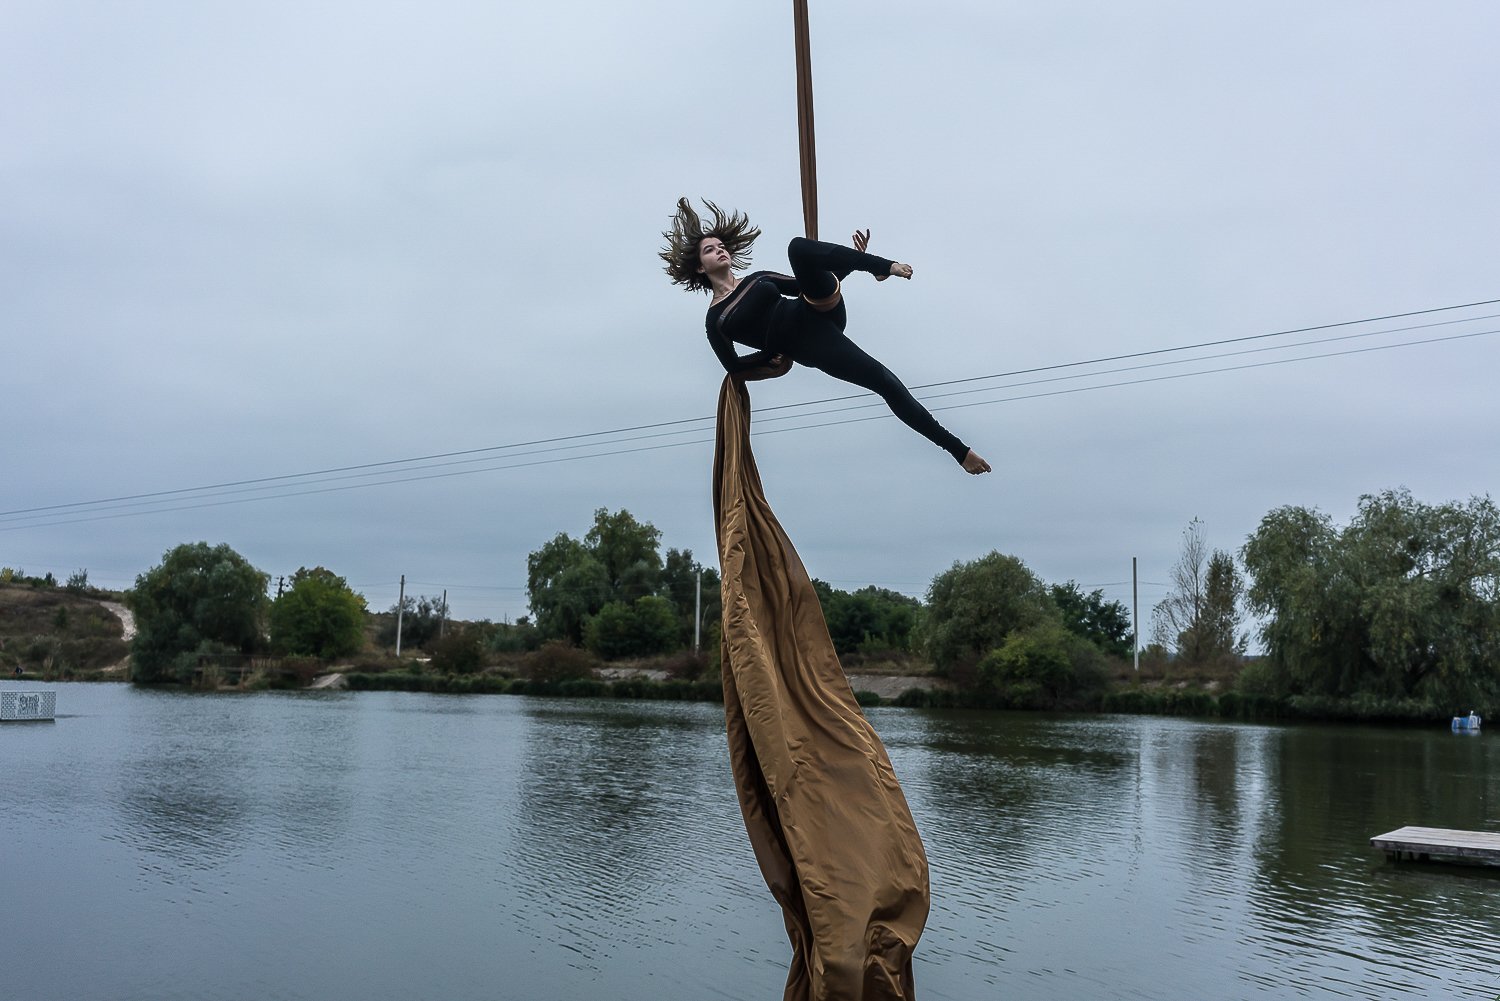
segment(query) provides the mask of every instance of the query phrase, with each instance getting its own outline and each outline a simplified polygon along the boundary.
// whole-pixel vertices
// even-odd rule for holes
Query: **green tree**
[[[1057,621],[1042,621],[1037,624],[1011,633],[1002,645],[984,657],[978,664],[980,689],[993,694],[1006,704],[1018,708],[1054,708],[1063,706],[1103,687],[1106,680],[1103,657],[1096,646]]]
[[[1092,643],[1101,651],[1114,657],[1125,658],[1133,656],[1134,640],[1129,609],[1120,602],[1105,600],[1102,589],[1097,589],[1085,595],[1074,580],[1063,584],[1053,584],[1048,591],[1061,614],[1063,625],[1076,635]]]
[[[1179,558],[1171,573],[1171,586],[1167,595],[1153,610],[1155,640],[1162,645],[1175,648],[1179,658],[1189,665],[1206,665],[1243,654],[1248,639],[1238,630],[1243,618],[1242,602],[1244,585],[1231,555],[1217,549],[1210,553],[1204,538],[1202,521],[1195,517],[1184,531]]]
[[[408,594],[400,604],[391,606],[383,617],[377,640],[381,646],[394,647],[399,629],[402,650],[425,649],[440,636],[448,616],[448,604],[442,596],[413,596]]]
[[[459,626],[449,630],[432,645],[431,665],[437,670],[454,674],[472,674],[478,672],[483,665],[483,629],[471,626]]]
[[[581,643],[586,622],[610,600],[611,594],[607,570],[584,543],[561,533],[528,556],[528,597],[539,634],[544,638],[562,639],[575,645]]]
[[[974,561],[954,563],[953,567],[936,577],[929,588],[925,631],[927,652],[940,672],[949,674],[975,664],[982,656],[1002,645],[1010,633],[1056,619],[1058,612],[1045,586],[1020,559],[996,551]]]
[[[162,563],[138,576],[129,598],[138,631],[132,644],[131,675],[136,682],[189,681],[200,657],[225,652],[252,653],[261,647],[261,626],[267,601],[265,591],[269,578],[224,543],[214,547],[202,542],[179,545],[165,554]]]
[[[493,653],[518,653],[536,650],[541,644],[540,635],[528,616],[522,616],[514,623],[487,623],[482,638],[482,645]]]
[[[649,523],[638,522],[626,509],[613,513],[602,507],[594,512],[594,523],[581,541],[561,533],[528,556],[528,596],[539,634],[545,639],[561,639],[574,644],[583,643],[589,621],[611,602],[632,603],[644,596],[661,594],[665,583],[676,598],[684,583],[684,572],[691,563],[691,553],[677,556],[671,581],[664,581],[662,561],[658,549],[661,532]],[[685,612],[691,624],[691,604]]]
[[[1404,489],[1363,496],[1350,525],[1339,531],[1325,515],[1299,506],[1270,511],[1245,546],[1242,554],[1253,581],[1248,593],[1251,608],[1265,618],[1261,628],[1269,685],[1278,693],[1424,700],[1451,710],[1500,698],[1500,514],[1488,496],[1463,503],[1422,504]]]
[[[660,583],[662,561],[658,550],[661,532],[648,522],[641,523],[625,509],[612,514],[605,507],[595,510],[594,525],[585,536],[584,545],[603,568],[612,600],[631,602],[638,598],[656,593]]]
[[[667,599],[653,595],[645,595],[632,602],[616,601],[606,604],[597,615],[590,619],[585,632],[585,644],[590,651],[606,659],[649,656],[667,652],[677,647],[680,623],[671,603]]]
[[[701,636],[706,638],[709,625],[721,621],[721,590],[718,569],[701,566],[694,558],[691,550],[668,549],[664,562],[658,594],[672,602],[679,621],[678,647],[686,648],[691,646],[694,634],[694,616],[697,605],[697,585],[700,568],[702,573]]]
[[[820,580],[814,578],[813,582],[836,652],[841,655],[859,652],[910,651],[914,632],[922,605],[918,599],[871,585],[849,593]]]
[[[363,647],[366,612],[365,598],[351,590],[344,578],[320,566],[312,569],[301,567],[290,577],[290,587],[272,602],[270,610],[270,640],[273,649],[279,653],[316,656],[327,660],[355,653]]]

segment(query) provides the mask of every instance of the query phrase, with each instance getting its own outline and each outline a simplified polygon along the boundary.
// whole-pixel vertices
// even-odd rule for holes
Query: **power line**
[[[310,473],[236,481],[225,484],[133,495],[120,498],[30,508],[0,513],[0,518],[30,523],[0,526],[0,531],[14,531],[27,528],[46,527],[150,514],[224,506],[259,500],[274,499],[338,492],[367,487],[452,477],[480,472],[497,471],[601,457],[636,453],[711,442],[713,438],[696,438],[688,440],[622,449],[614,448],[582,455],[559,456],[523,462],[513,462],[447,472],[408,476],[391,475],[480,462],[488,462],[504,458],[467,459],[454,462],[434,463],[424,466],[408,465],[428,458],[432,459],[519,447],[523,444],[545,444],[541,441],[492,448],[443,453],[421,458],[343,467]],[[1143,384],[1313,360],[1322,359],[1481,337],[1500,333],[1497,329],[1481,331],[1315,354],[1145,378],[1122,380],[1114,382],[964,403],[932,408],[938,411],[1029,400],[1096,390]],[[677,434],[692,434],[707,429],[689,428],[681,431],[585,444],[536,449],[532,452],[515,453],[514,458],[600,446],[616,445],[624,442],[671,436]],[[784,433],[889,418],[889,413],[758,431],[759,435]],[[1317,340],[1285,346],[1289,349],[1379,334],[1386,334],[1493,317],[1477,317],[1462,321],[1451,321]],[[1089,378],[1120,372],[1160,367],[1166,364],[1178,364],[1183,362],[1159,362],[1147,365],[1066,376],[1062,379]],[[373,476],[390,477],[373,481],[312,489],[285,490],[284,487],[307,486],[347,479],[360,479]],[[225,500],[207,500],[180,496],[191,492],[211,496],[274,490],[279,492]],[[360,472],[345,476],[332,476],[319,480],[305,480],[306,477],[349,470],[369,470],[377,466],[394,466],[407,463],[405,469],[385,469],[378,472]],[[963,392],[992,392],[1061,380],[1049,379]],[[792,418],[806,418],[858,409],[866,409],[879,403],[835,410],[793,415]],[[1267,349],[1256,349],[1250,352],[1233,352],[1187,359],[1187,363],[1262,351]],[[547,441],[576,441],[582,438],[603,436],[617,431],[558,437]],[[704,418],[637,426],[641,429],[656,428],[704,420]],[[49,512],[59,513],[68,511],[82,516],[43,520]],[[765,409],[770,410],[857,398],[841,397],[827,400]],[[189,504],[164,503],[163,498],[174,497],[201,501]],[[304,477],[302,484],[283,482],[278,486],[269,486],[274,481],[288,481]],[[1052,369],[1067,368],[1086,363],[1066,363],[1045,368]],[[1159,354],[1165,351],[1186,349],[1161,349],[1137,354]],[[1282,334],[1272,334],[1234,340],[1253,340]],[[939,385],[949,385],[973,380],[953,380]],[[95,511],[73,510],[93,506]],[[127,508],[148,508],[144,510],[124,510]],[[219,489],[219,494],[207,493]],[[1038,371],[1046,369],[1032,369],[1024,371]],[[785,417],[771,420],[793,419]]]
[[[287,480],[302,477],[298,487],[391,475],[396,472],[407,473],[424,470],[454,467],[494,461],[495,457],[487,455],[481,457],[457,459],[413,465],[421,459],[398,460],[372,465],[393,466],[403,462],[408,464],[402,469],[359,467],[344,467],[326,472],[334,475],[322,475],[317,473],[299,474],[237,482],[222,489],[210,486],[139,495],[114,501],[79,502],[0,513],[0,519],[13,520],[31,512],[41,517],[47,511],[110,505],[105,509],[119,512],[131,508],[149,508],[153,511],[188,509],[159,507],[161,497],[196,492],[202,494],[213,491],[211,495],[220,497],[284,489],[291,485]],[[1328,337],[1298,342],[1294,344],[1253,348],[1237,351],[1198,356],[1082,373],[1077,372],[1045,379],[1031,380],[996,386],[959,390],[952,393],[922,394],[921,400],[941,399],[954,396],[989,392],[1134,371],[1138,371],[1237,356],[1283,350],[1390,334],[1497,318],[1500,313],[1474,317]],[[655,439],[696,432],[707,429],[689,428],[683,430],[651,433],[622,438],[616,438],[611,441],[568,445],[556,445],[511,454],[516,457],[571,451],[593,447],[599,444],[612,444]],[[818,416],[885,407],[884,401],[877,400],[849,406],[769,418],[757,416],[755,422],[757,426],[784,421],[797,420]],[[868,398],[871,394],[865,393],[855,397],[838,398],[844,400]],[[768,409],[784,409],[789,406],[801,407],[815,405],[813,402]],[[800,425],[798,427],[824,427],[828,424]],[[444,453],[438,458],[469,453]],[[273,496],[298,496],[296,493],[280,493]],[[387,483],[406,482],[410,480],[383,480]],[[511,467],[486,467],[486,470]],[[348,469],[361,469],[356,472],[344,472]],[[953,406],[935,409],[954,409]],[[497,447],[522,447],[518,445]],[[1022,397],[1017,399],[1027,399],[1036,397]],[[284,481],[272,484],[273,480]],[[768,433],[763,429],[757,433]]]
[[[1481,316],[1314,339],[1291,344],[1262,347],[1121,367],[992,386],[960,390],[949,393],[922,394],[919,398],[925,401],[963,395],[968,395],[1122,373],[1274,351],[1280,351],[1430,328],[1500,318],[1500,313]],[[757,419],[757,424],[885,406],[884,401],[878,401],[851,406],[769,419]],[[870,394],[840,398],[846,400],[868,397]],[[947,385],[952,383],[937,383],[932,386]]]
[[[607,450],[579,456],[565,456],[448,472],[384,479],[372,482],[305,490],[293,490],[261,496],[154,507],[140,511],[78,512],[82,517],[0,526],[0,532],[80,523],[143,515],[226,506],[260,500],[275,499],[339,492],[373,486],[389,485],[566,462],[584,459],[636,453],[713,442],[711,437],[655,445]],[[1219,373],[1443,342],[1492,335],[1500,330],[1488,330],[1465,334],[1340,351],[1190,372],[986,400],[934,408],[938,411],[1028,400]],[[890,413],[759,431],[761,436],[890,418]],[[417,471],[425,467],[415,467],[411,470],[392,470],[387,472]],[[22,512],[9,512],[0,517],[11,517]],[[58,505],[53,510],[81,505]],[[102,505],[108,502],[82,502]]]
[[[179,488],[0,512],[0,517],[46,512],[264,484],[423,462],[608,436],[713,421],[715,416],[703,416],[484,447],[444,452],[406,458],[341,466],[303,472],[237,480],[194,487]],[[1499,298],[1334,323],[1308,326],[1273,332],[1121,354],[916,385],[912,389],[923,389],[1025,375],[1246,342],[1276,338],[1317,331],[1485,306],[1500,303]],[[805,407],[860,398],[868,394],[861,393],[763,408],[760,413]],[[1487,317],[1471,317],[1458,323]]]

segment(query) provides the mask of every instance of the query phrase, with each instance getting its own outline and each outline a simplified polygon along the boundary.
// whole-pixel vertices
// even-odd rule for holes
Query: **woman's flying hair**
[[[706,274],[700,272],[699,245],[706,236],[720,239],[731,257],[732,268],[740,269],[747,267],[750,261],[749,249],[760,234],[759,228],[751,226],[746,216],[738,212],[725,213],[714,202],[703,200],[712,217],[712,224],[705,227],[686,197],[679,199],[671,229],[662,233],[667,242],[659,254],[672,281],[690,290],[711,291],[712,287]]]

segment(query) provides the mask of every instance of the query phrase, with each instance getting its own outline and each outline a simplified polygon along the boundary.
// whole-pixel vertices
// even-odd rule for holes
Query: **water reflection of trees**
[[[909,714],[908,719],[925,723],[927,730],[920,753],[904,753],[907,736],[883,730],[932,859],[935,884],[951,870],[988,873],[994,884],[952,887],[957,894],[1010,894],[1006,887],[1032,870],[1052,870],[1064,854],[1076,871],[1089,871],[1112,851],[1104,845],[1133,810],[1132,775],[1137,756],[1128,744],[1122,746],[1111,726],[1096,720],[1079,723],[1034,715],[956,712]],[[889,728],[896,722],[877,715],[876,726]],[[1068,838],[1058,838],[1059,828],[1068,830]],[[942,818],[940,823],[924,822],[927,817]]]
[[[705,712],[718,719],[718,707],[675,704],[528,700],[529,725],[522,752],[513,836],[517,897],[547,919],[540,924],[591,965],[614,954],[619,947],[671,944],[674,927],[685,931],[696,923],[695,916],[723,907],[721,869],[737,869],[743,887],[744,867],[752,862],[734,796],[721,726],[705,726]]]
[[[1487,746],[1438,733],[1365,728],[1298,726],[1279,731],[1275,759],[1276,809],[1266,811],[1256,852],[1256,876],[1249,892],[1257,922],[1271,938],[1301,940],[1314,950],[1317,943],[1344,950],[1352,938],[1367,940],[1368,961],[1383,968],[1393,985],[1426,983],[1435,964],[1458,970],[1488,968],[1481,958],[1500,948],[1500,936],[1491,921],[1493,887],[1486,881],[1426,880],[1416,871],[1393,868],[1369,847],[1369,837],[1406,825],[1493,830],[1499,820],[1484,792],[1500,774],[1500,757]]]
[[[347,713],[331,712],[318,699],[301,703],[287,696],[252,697],[173,693],[153,695],[149,710],[129,716],[115,791],[120,837],[132,846],[170,860],[166,869],[212,869],[270,844],[294,853],[336,840],[349,797],[344,783]]]

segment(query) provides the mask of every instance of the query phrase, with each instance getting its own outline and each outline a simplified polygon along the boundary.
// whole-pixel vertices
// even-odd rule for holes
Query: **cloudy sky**
[[[448,592],[457,616],[501,619],[525,614],[525,555],[558,532],[584,533],[596,507],[627,508],[712,565],[711,422],[722,373],[701,332],[705,301],[668,285],[654,254],[677,196],[705,197],[745,210],[764,231],[756,265],[784,269],[784,243],[801,230],[790,4],[377,2],[9,0],[0,16],[0,404],[0,564],[124,587],[181,541],[227,542],[272,576],[319,563],[346,576],[377,609],[394,603],[401,573],[414,593]],[[770,498],[813,573],[848,589],[872,583],[919,595],[938,571],[996,549],[1017,555],[1047,581],[1073,580],[1128,602],[1131,556],[1140,557],[1142,610],[1160,598],[1185,525],[1199,516],[1210,545],[1235,550],[1271,508],[1310,504],[1345,522],[1361,494],[1403,485],[1432,503],[1494,492],[1500,452],[1494,377],[1500,363],[1500,304],[1444,309],[1499,298],[1500,141],[1492,105],[1500,87],[1500,7],[1491,2],[1142,3],[813,2],[811,16],[823,237],[872,228],[872,251],[915,265],[914,282],[849,280],[850,335],[912,385],[995,377],[921,393],[983,390],[930,402],[998,471],[977,479],[891,418],[827,401],[852,390],[809,368],[751,389],[764,421],[755,444]],[[1098,359],[1426,310],[1439,312],[1113,362]],[[614,436],[568,437],[684,421]]]

